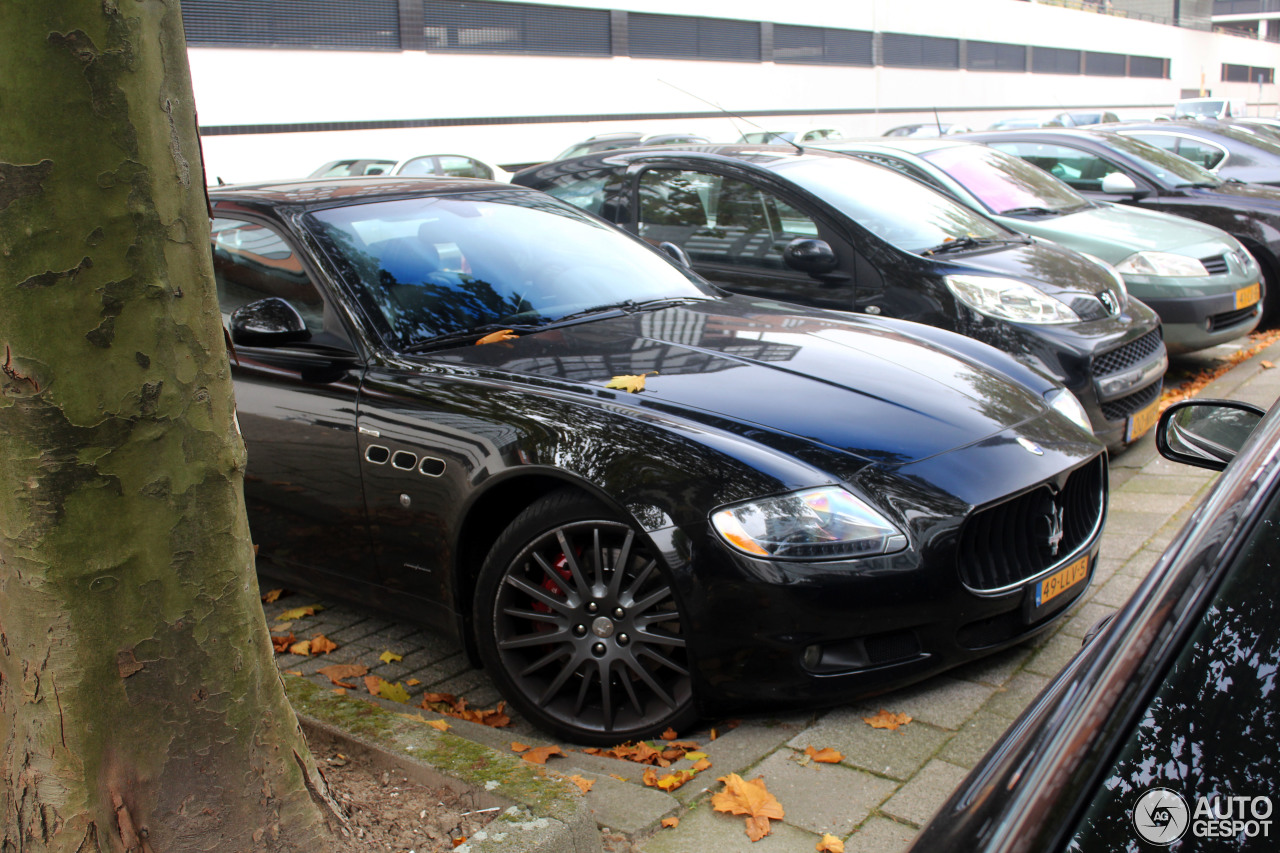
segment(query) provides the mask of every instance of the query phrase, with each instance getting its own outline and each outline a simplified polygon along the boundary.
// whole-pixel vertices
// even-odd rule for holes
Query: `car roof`
[[[880,149],[910,153],[918,156],[924,153],[949,148],[967,147],[982,144],[975,141],[954,138],[932,137],[913,138],[909,137],[877,137],[870,140],[840,140],[824,143],[824,147],[834,151],[850,150],[854,149],[870,151]]]
[[[297,179],[208,187],[210,201],[258,201],[275,205],[304,206],[320,206],[382,198],[400,198],[424,195],[479,191],[490,189],[512,189],[511,185],[500,182],[468,178],[452,178],[428,176],[366,176],[362,177]]]

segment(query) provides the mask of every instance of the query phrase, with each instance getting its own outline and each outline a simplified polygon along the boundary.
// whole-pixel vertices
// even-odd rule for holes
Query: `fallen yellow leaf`
[[[311,641],[305,640],[293,643],[288,649],[289,653],[301,656],[309,656],[311,653]]]
[[[528,751],[531,747],[520,742],[510,742],[511,750],[516,753],[522,753]]]
[[[318,673],[328,678],[336,686],[354,689],[356,685],[345,683],[342,679],[354,678],[366,675],[369,669],[363,664],[334,664],[317,670]]]
[[[894,713],[882,709],[872,716],[863,718],[864,722],[874,728],[895,730],[911,722],[912,718],[908,715],[904,713]]]
[[[279,599],[284,592],[283,588],[276,588],[268,591],[261,596],[261,600],[265,603],[273,603]]]
[[[713,764],[705,757],[696,761],[693,765],[693,770],[697,772],[701,772],[711,768]]]
[[[391,663],[398,662],[403,660],[403,656],[387,650],[382,653],[378,658],[384,663]]]
[[[588,793],[594,785],[594,780],[590,780],[583,777],[579,774],[575,774],[565,778],[578,786],[582,793]]]
[[[746,833],[753,842],[771,834],[770,820],[781,820],[784,816],[783,806],[767,791],[763,778],[744,780],[735,772],[719,779],[725,786],[724,790],[713,795],[712,806],[715,811],[743,815],[746,819]]]
[[[420,680],[415,678],[411,678],[406,681],[406,685],[411,687],[421,684]]]
[[[672,728],[668,727],[661,735],[661,739],[668,741],[675,741],[678,737],[678,733]]]
[[[426,724],[442,732],[449,730],[452,726],[442,719],[438,720],[426,721]]]
[[[496,331],[485,336],[476,341],[476,345],[488,344],[493,343],[511,340],[518,337],[513,330],[508,329]]]
[[[829,747],[816,750],[811,746],[806,746],[805,753],[812,761],[822,763],[838,763],[843,760],[843,755],[838,751]]]
[[[310,649],[312,654],[327,654],[337,649],[338,645],[320,633],[312,636]]]
[[[835,836],[828,834],[824,834],[822,838],[818,843],[815,848],[818,853],[844,853],[844,844],[842,840]]]
[[[1260,366],[1264,369],[1274,369],[1274,364],[1267,360],[1260,360]]]
[[[630,393],[636,393],[645,390],[645,377],[651,374],[658,374],[656,370],[637,375],[620,375],[614,376],[606,386],[606,388],[626,391]]]
[[[679,825],[680,819],[674,816],[662,819],[661,824],[662,828],[674,828]]]
[[[281,621],[294,620],[313,615],[318,612],[324,609],[323,605],[313,604],[291,609],[280,614],[276,617],[276,621]]]
[[[530,749],[521,756],[524,761],[536,764],[545,764],[548,758],[555,755],[565,755],[557,744]]]
[[[383,681],[379,688],[378,695],[382,698],[402,704],[407,704],[410,698],[406,688],[398,682],[394,683]]]

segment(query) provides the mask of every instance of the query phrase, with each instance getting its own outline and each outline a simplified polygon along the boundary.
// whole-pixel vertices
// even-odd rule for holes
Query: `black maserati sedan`
[[[1069,391],[997,350],[949,332],[902,321],[788,307],[765,298],[728,296],[649,246],[574,206],[526,188],[474,180],[389,177],[212,188],[212,253],[219,300],[230,342],[238,418],[249,456],[245,492],[261,571],[307,587],[382,607],[459,636],[520,713],[560,738],[607,745],[684,726],[697,715],[748,706],[828,703],[915,680],[1026,638],[1044,627],[1087,587],[1108,499],[1105,454]]]
[[[1142,140],[1182,157],[1213,172],[1225,180],[1237,180],[1248,183],[1280,185],[1280,143],[1271,134],[1227,121],[1199,120],[1177,120],[1173,121],[1129,122],[1101,125],[1097,128]]]
[[[895,171],[815,148],[729,145],[614,151],[543,165],[517,173],[512,182],[540,189],[599,215],[686,260],[696,272],[730,291],[828,309],[918,321],[957,332],[997,347],[1064,383],[1085,405],[1095,434],[1108,446],[1128,445],[1154,426],[1167,355],[1159,319],[1145,304],[1129,298],[1123,280],[1111,267],[1068,249],[1030,239]]]
[[[1165,458],[1224,472],[1125,606],[1093,631],[1082,650],[1028,707],[918,835],[911,851],[959,850],[992,853],[999,851],[1275,851],[1280,819],[1275,804],[1280,778],[1275,739],[1280,700],[1275,681],[1280,665],[1280,472],[1280,405],[1268,412],[1236,401],[1193,399],[1166,410],[1156,431],[1157,444]]]
[[[1165,149],[1157,147],[1137,137],[1096,129],[1043,129],[971,135],[967,137],[1022,158],[1046,170],[1088,198],[1111,203],[1132,205],[1194,219],[1220,228],[1235,237],[1257,260],[1263,278],[1264,324],[1280,316],[1280,188],[1229,180]]]

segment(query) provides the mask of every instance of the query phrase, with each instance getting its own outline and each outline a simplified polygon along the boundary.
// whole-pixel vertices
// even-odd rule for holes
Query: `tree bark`
[[[5,0],[0,11],[0,463],[0,851],[145,851],[326,851],[338,843],[327,822],[334,807],[283,694],[260,604],[242,495],[245,454],[237,427],[209,250],[209,223],[178,0]]]

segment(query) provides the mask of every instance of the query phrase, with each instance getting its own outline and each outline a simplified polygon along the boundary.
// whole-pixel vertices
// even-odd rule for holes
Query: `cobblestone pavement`
[[[802,714],[745,716],[734,729],[722,720],[679,737],[699,741],[714,766],[671,794],[641,784],[642,765],[568,751],[568,757],[552,759],[552,769],[597,780],[587,798],[600,826],[643,853],[811,851],[825,832],[842,838],[849,853],[902,849],[1005,729],[1080,647],[1082,637],[1095,622],[1123,605],[1212,483],[1215,474],[1162,460],[1150,435],[1111,459],[1111,503],[1099,561],[1090,588],[1048,635],[915,686],[862,703]],[[462,649],[408,623],[398,622],[343,603],[295,593],[265,607],[274,631],[279,613],[303,604],[322,603],[326,609],[290,624],[299,639],[322,633],[340,645],[336,651],[321,657],[278,656],[280,667],[329,683],[315,671],[334,662],[359,662],[384,679],[408,686],[413,705],[424,691],[447,692],[466,698],[471,708],[492,708],[501,698],[486,675],[470,666]],[[769,836],[754,844],[745,836],[742,818],[711,811],[708,793],[728,771],[764,779],[787,813]],[[1245,400],[1267,408],[1280,396],[1280,371],[1268,368],[1280,355],[1280,343],[1237,365],[1199,395]],[[506,751],[513,739],[538,746],[549,741],[517,718],[509,728],[494,729],[455,720],[453,731]],[[862,719],[882,709],[909,715],[913,720],[896,731],[872,728]],[[804,761],[807,746],[838,749],[845,757],[836,765]],[[1179,362],[1181,368],[1219,361],[1229,346]],[[658,828],[667,815],[681,818],[675,828]],[[391,663],[379,659],[386,650],[403,657]],[[716,726],[719,737],[711,741],[709,727]],[[671,770],[689,766],[681,760]]]

